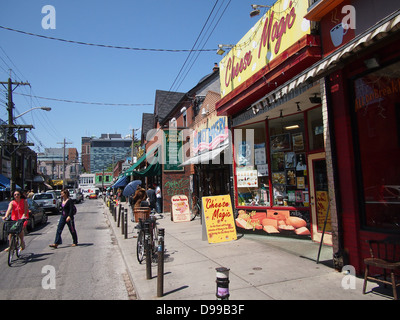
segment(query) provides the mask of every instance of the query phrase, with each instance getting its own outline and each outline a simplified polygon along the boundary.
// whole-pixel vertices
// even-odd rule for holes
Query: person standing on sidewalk
[[[156,198],[156,209],[157,213],[161,213],[162,211],[162,196],[160,187],[155,183],[154,183]]]
[[[151,209],[152,210],[156,208],[156,197],[154,187],[151,185],[149,185],[149,187],[147,191],[146,191],[148,199],[149,205]]]
[[[64,228],[65,224],[67,224],[73,240],[72,246],[78,246],[78,240],[77,233],[75,228],[73,208],[74,206],[72,201],[69,197],[69,192],[66,188],[61,191],[62,205],[62,211],[58,225],[55,239],[55,243],[48,245],[53,248],[57,248],[61,243],[62,245],[62,240],[61,235]]]

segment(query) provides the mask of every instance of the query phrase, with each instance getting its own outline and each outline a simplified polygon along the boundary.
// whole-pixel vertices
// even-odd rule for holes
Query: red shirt
[[[25,210],[25,199],[20,199],[20,201],[18,202],[14,200],[12,202],[12,208],[11,219],[14,221],[21,219],[24,214]],[[24,223],[24,227],[27,223],[27,222],[26,220]],[[26,217],[28,218],[28,212]]]

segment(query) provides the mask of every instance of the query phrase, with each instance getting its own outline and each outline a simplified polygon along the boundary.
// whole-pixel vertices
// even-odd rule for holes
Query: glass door
[[[326,166],[325,153],[318,153],[316,154],[312,154],[308,156],[308,165],[310,173],[310,203],[312,215],[312,239],[317,242],[321,242],[322,235],[325,225],[325,231],[323,239],[323,244],[332,245],[331,222],[330,216],[329,201],[328,183]]]

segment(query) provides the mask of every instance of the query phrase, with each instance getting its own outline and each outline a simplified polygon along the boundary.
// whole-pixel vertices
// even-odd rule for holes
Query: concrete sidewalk
[[[165,229],[164,295],[157,298],[157,264],[152,263],[152,279],[146,280],[146,263],[139,264],[136,258],[137,231],[128,216],[128,239],[125,239],[105,204],[104,212],[108,219],[125,262],[138,300],[216,300],[216,267],[230,268],[229,277],[230,300],[386,300],[391,299],[391,288],[382,291],[377,284],[369,282],[367,291],[375,290],[363,296],[362,291],[363,279],[355,277],[355,289],[344,289],[341,284],[345,276],[326,264],[332,258],[332,248],[323,247],[319,264],[315,264],[319,245],[308,240],[284,239],[267,236],[238,234],[238,240],[216,244],[210,244],[202,239],[202,227],[199,219],[190,222],[178,223],[172,222],[168,213],[158,220],[158,226]]]

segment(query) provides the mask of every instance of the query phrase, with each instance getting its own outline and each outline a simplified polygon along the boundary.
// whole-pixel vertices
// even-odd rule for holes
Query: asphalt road
[[[29,234],[25,237],[26,247],[21,256],[10,268],[7,264],[7,254],[3,250],[7,246],[3,243],[0,247],[0,300],[35,299],[72,300],[76,299],[95,300],[126,300],[132,297],[132,293],[127,291],[129,287],[129,280],[123,260],[103,210],[101,200],[86,200],[82,203],[76,205],[78,212],[74,219],[78,235],[79,246],[71,248],[72,238],[66,225],[62,234],[63,244],[56,249],[52,249],[48,245],[54,242],[58,221],[58,215],[50,215],[46,225],[39,225]]]

